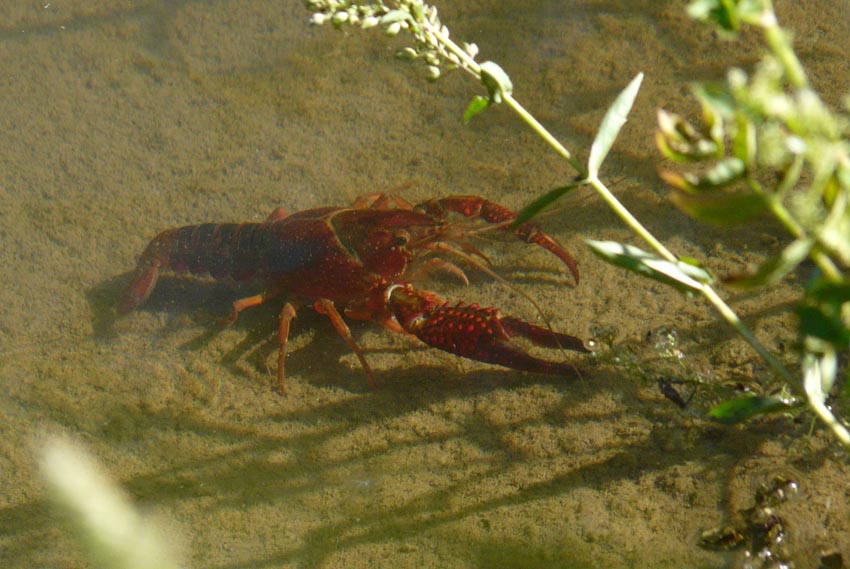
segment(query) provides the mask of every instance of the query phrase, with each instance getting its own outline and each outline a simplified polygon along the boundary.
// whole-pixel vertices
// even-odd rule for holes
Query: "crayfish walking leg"
[[[387,309],[396,319],[404,330],[431,346],[462,357],[524,371],[557,375],[576,375],[576,369],[569,363],[548,361],[532,356],[513,344],[512,337],[524,337],[536,345],[552,348],[561,348],[581,352],[589,352],[583,341],[578,338],[539,327],[514,317],[500,317],[497,309],[462,303],[452,305],[429,293],[415,290],[409,285],[393,285],[386,290]]]

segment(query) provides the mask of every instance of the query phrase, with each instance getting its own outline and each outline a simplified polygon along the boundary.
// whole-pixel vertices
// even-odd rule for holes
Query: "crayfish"
[[[519,370],[556,375],[575,374],[572,364],[542,360],[527,353],[514,344],[511,337],[522,336],[539,346],[588,352],[583,340],[498,313],[497,309],[471,304],[446,302],[431,292],[418,290],[408,282],[413,273],[433,267],[446,269],[466,280],[463,271],[449,259],[454,256],[481,267],[475,258],[486,259],[450,219],[450,213],[481,220],[551,252],[565,264],[577,284],[579,278],[576,262],[557,242],[530,223],[509,227],[517,215],[503,206],[475,196],[455,196],[429,200],[414,206],[398,197],[381,194],[361,197],[350,207],[323,207],[290,214],[278,207],[263,223],[210,223],[165,230],[154,238],[144,251],[117,310],[123,315],[137,308],[149,297],[162,271],[260,283],[264,288],[260,294],[236,300],[225,323],[233,323],[241,311],[277,297],[287,300],[279,316],[277,376],[279,390],[285,393],[284,364],[290,327],[299,306],[310,303],[317,312],[325,315],[359,360],[371,386],[375,385],[373,372],[343,318],[376,321],[391,330],[415,336],[428,345],[456,355]]]

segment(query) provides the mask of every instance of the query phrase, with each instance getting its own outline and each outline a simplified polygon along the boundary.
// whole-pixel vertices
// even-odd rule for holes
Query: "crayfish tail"
[[[155,265],[145,268],[141,268],[136,271],[132,279],[118,305],[117,309],[119,314],[124,315],[134,310],[144,303],[155,286],[159,275],[159,267]]]

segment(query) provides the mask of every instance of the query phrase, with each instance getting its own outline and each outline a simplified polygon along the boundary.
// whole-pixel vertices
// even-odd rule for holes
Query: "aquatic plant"
[[[699,85],[696,90],[706,115],[706,127],[698,130],[676,114],[660,111],[658,143],[665,155],[679,162],[705,163],[711,160],[712,166],[697,173],[667,172],[663,178],[674,187],[673,202],[696,219],[727,222],[742,221],[760,213],[773,214],[795,238],[779,255],[766,261],[754,275],[736,282],[740,286],[766,286],[779,280],[809,258],[819,267],[799,304],[800,332],[803,339],[802,383],[762,345],[714,289],[715,276],[697,261],[675,256],[624,207],[600,178],[600,169],[626,119],[642,82],[642,73],[635,77],[608,109],[591,147],[587,164],[581,163],[512,96],[513,84],[505,71],[493,61],[478,62],[479,49],[474,43],[455,42],[433,6],[418,0],[375,1],[305,0],[313,25],[329,23],[336,27],[382,28],[387,35],[410,34],[413,44],[396,50],[398,59],[424,61],[428,80],[437,80],[445,69],[460,69],[482,84],[487,94],[474,97],[463,114],[466,122],[493,104],[506,104],[577,172],[575,180],[540,197],[523,211],[517,223],[525,221],[576,187],[590,186],[652,252],[627,244],[586,240],[592,251],[607,261],[690,294],[702,295],[790,387],[801,385],[809,406],[845,445],[850,445],[850,433],[824,402],[838,374],[838,355],[846,352],[850,338],[850,290],[845,272],[850,262],[848,204],[850,197],[846,119],[830,113],[809,85],[786,31],[779,26],[770,0],[694,0],[687,9],[693,17],[710,23],[726,34],[735,34],[743,24],[761,27],[770,50],[752,78],[740,70],[731,70],[724,85]],[[795,398],[776,395],[728,401],[712,410],[711,417],[728,423],[758,414],[797,406]],[[812,172],[812,181],[796,192],[805,168]],[[764,181],[766,173],[776,174],[773,182]]]

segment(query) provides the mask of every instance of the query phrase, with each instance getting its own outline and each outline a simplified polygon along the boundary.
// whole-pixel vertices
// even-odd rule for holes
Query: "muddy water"
[[[698,547],[702,530],[742,523],[760,485],[782,475],[799,483],[799,496],[778,507],[797,567],[817,567],[821,551],[838,550],[849,561],[848,468],[829,436],[803,419],[773,418],[730,429],[703,420],[706,409],[731,393],[717,386],[735,382],[766,390],[773,385],[764,365],[703,304],[603,265],[584,249],[583,238],[627,240],[631,237],[595,197],[578,193],[542,224],[571,250],[581,263],[582,285],[573,291],[548,257],[513,244],[483,242],[502,274],[543,306],[554,327],[583,337],[606,333],[620,358],[574,357],[583,379],[569,381],[514,372],[453,358],[368,324],[353,326],[381,385],[368,389],[359,365],[327,322],[306,309],[300,312],[287,365],[290,393],[282,398],[273,392],[275,311],[250,310],[231,329],[214,326],[237,292],[225,286],[165,280],[144,310],[115,321],[110,313],[137,255],[152,236],[166,227],[205,221],[258,221],[278,205],[293,210],[351,202],[359,193],[400,189],[410,201],[454,193],[478,193],[516,208],[575,175],[505,109],[496,108],[464,127],[458,119],[477,87],[459,72],[427,84],[422,67],[392,60],[397,42],[372,34],[308,27],[300,2],[101,2],[6,3],[0,10],[0,415],[0,561],[4,567],[85,567],[85,561],[46,505],[33,453],[45,434],[63,432],[85,443],[140,504],[178,534],[187,564],[194,567],[587,567],[742,567],[742,555]],[[652,135],[656,107],[695,112],[687,81],[717,77],[728,64],[751,66],[760,52],[756,36],[725,44],[685,18],[681,2],[633,1],[614,2],[480,0],[439,5],[453,36],[479,43],[483,59],[498,61],[512,77],[517,98],[582,158],[608,103],[639,70],[647,75],[631,119],[604,168],[626,204],[675,252],[703,259],[718,272],[737,270],[777,250],[783,234],[766,222],[723,232],[696,224],[672,208],[657,177]],[[823,0],[779,8],[819,89],[836,105],[847,88],[850,12],[847,3]],[[769,349],[793,363],[793,332],[787,311],[801,284],[793,278],[767,293],[747,297],[724,292]],[[481,302],[533,320],[536,311],[520,294],[475,273],[469,287],[441,278],[426,284],[448,297]],[[657,378],[703,382],[684,411],[660,393]],[[673,384],[686,397],[692,385]]]

